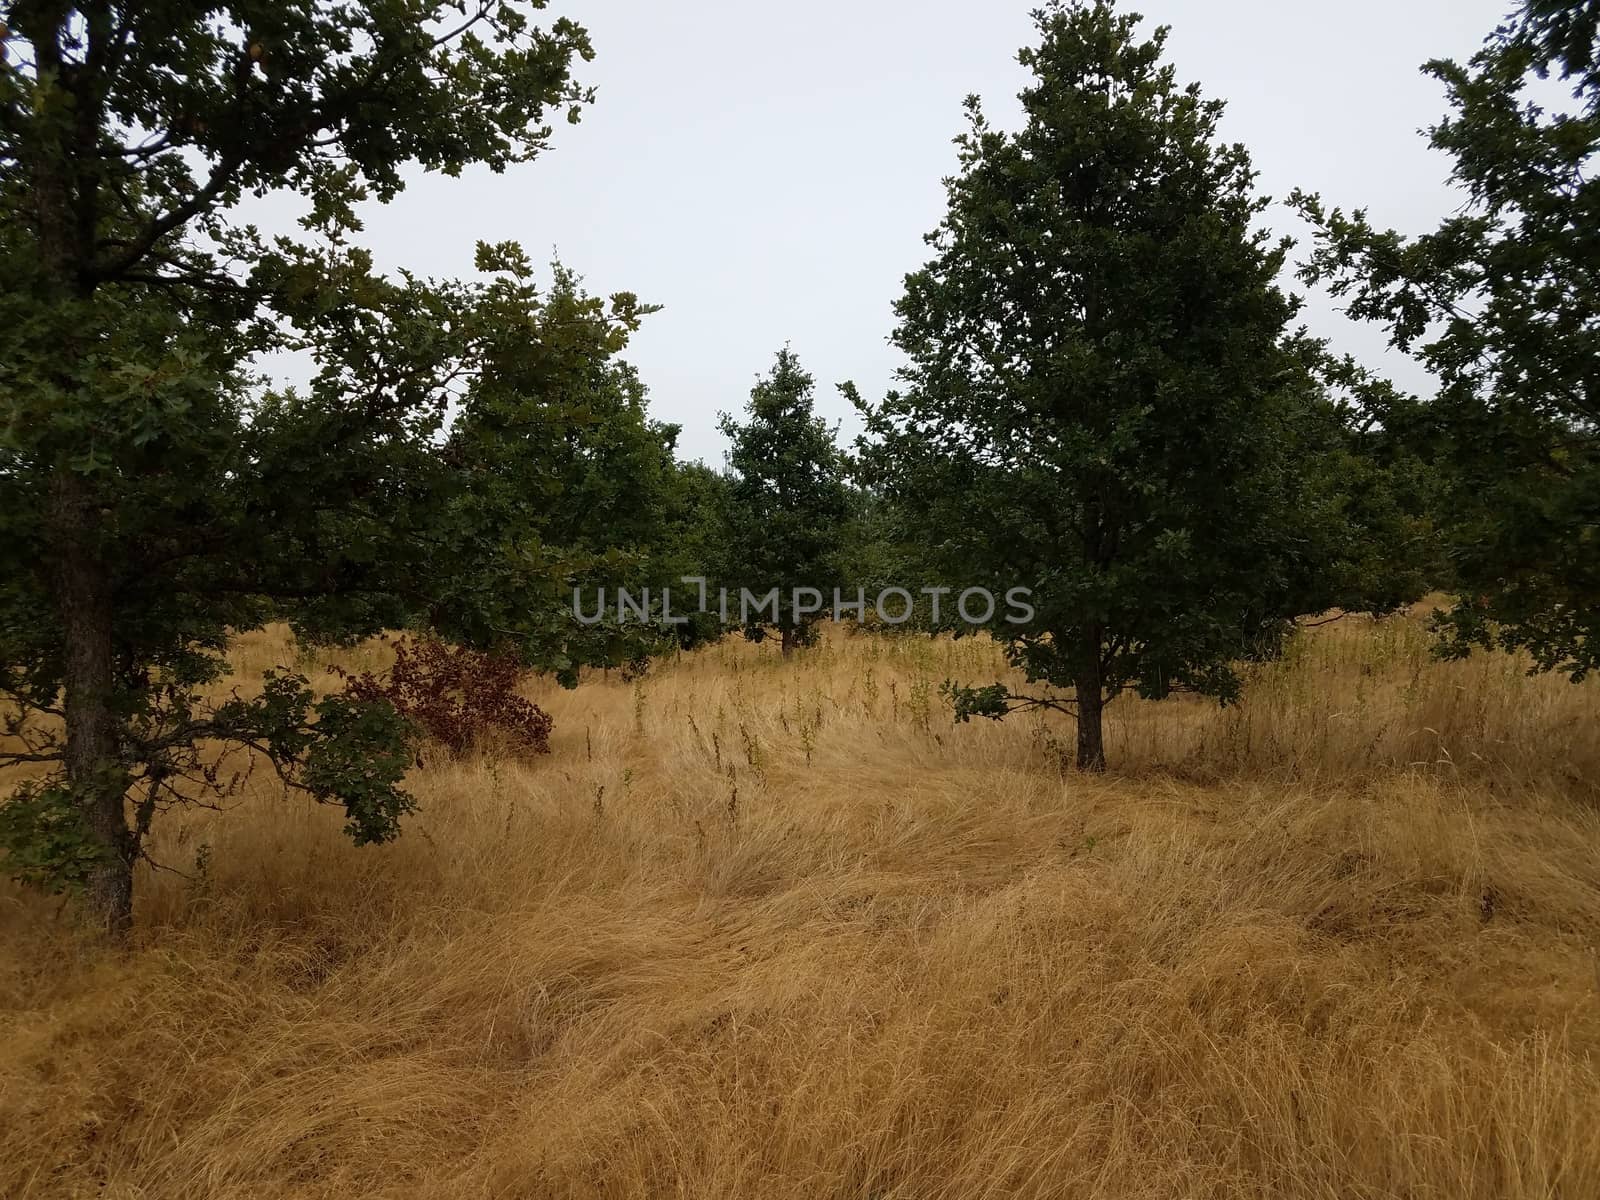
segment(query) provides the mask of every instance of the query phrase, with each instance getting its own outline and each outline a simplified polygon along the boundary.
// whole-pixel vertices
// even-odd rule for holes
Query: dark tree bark
[[[1084,638],[1083,659],[1075,679],[1077,737],[1076,766],[1080,771],[1103,772],[1106,766],[1103,733],[1103,685],[1100,661],[1100,638],[1097,630]]]
[[[115,937],[125,936],[132,924],[132,882],[137,840],[127,822],[125,803],[128,775],[119,753],[119,719],[114,707],[113,600],[110,568],[104,557],[102,518],[91,483],[69,465],[70,448],[62,450],[51,480],[46,523],[51,553],[51,580],[62,625],[64,649],[65,774],[85,830],[100,855],[87,880],[87,899],[94,921]],[[97,221],[94,186],[75,176],[70,164],[81,160],[92,146],[100,123],[101,96],[82,68],[71,72],[75,122],[54,139],[32,145],[28,163],[39,248],[49,287],[63,300],[86,300],[94,293],[93,264]],[[62,53],[68,10],[64,7],[35,12],[27,30],[42,69],[67,72]],[[63,330],[60,353],[64,362],[79,351],[71,344],[74,330]],[[89,33],[96,40],[106,36],[103,20],[91,19]],[[63,386],[78,385],[63,371]]]
[[[101,859],[89,875],[87,897],[94,920],[114,937],[125,936],[132,924],[132,880],[136,841],[126,819],[125,797],[128,780],[118,752],[118,721],[113,705],[113,610],[109,574],[97,548],[97,516],[88,484],[65,468],[59,470],[51,490],[50,526],[55,555],[55,584],[65,644],[65,767],[69,786]]]

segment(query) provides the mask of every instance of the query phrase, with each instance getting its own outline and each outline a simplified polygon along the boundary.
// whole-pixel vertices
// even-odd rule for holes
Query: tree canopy
[[[516,242],[481,244],[458,280],[380,271],[360,241],[362,204],[392,201],[415,174],[526,164],[594,98],[574,76],[593,53],[585,30],[533,0],[10,0],[0,23],[0,685],[8,765],[31,773],[0,807],[0,845],[14,874],[86,897],[104,928],[125,933],[152,821],[174,805],[218,803],[255,764],[344,813],[358,843],[390,840],[414,802],[403,786],[418,732],[374,676],[323,696],[289,666],[229,689],[227,649],[239,634],[281,620],[315,645],[410,628],[453,643],[407,660],[417,672],[491,670],[495,693],[542,747],[549,718],[515,699],[525,668],[574,684],[585,667],[629,664],[724,631],[710,612],[679,626],[574,612],[579,591],[665,589],[692,575],[762,601],[740,619],[754,638],[776,628],[785,653],[810,642],[836,591],[951,593],[915,613],[917,629],[986,628],[1032,688],[950,683],[958,720],[1041,706],[1074,714],[1080,767],[1103,768],[1102,710],[1119,694],[1239,696],[1239,662],[1279,650],[1296,616],[1329,608],[1385,613],[1448,578],[1462,599],[1441,621],[1449,653],[1496,645],[1582,679],[1600,655],[1600,419],[1596,359],[1600,1],[1528,0],[1469,63],[1432,62],[1454,111],[1430,132],[1471,202],[1433,233],[1410,239],[1296,193],[1318,236],[1301,275],[1325,283],[1434,372],[1438,395],[1409,397],[1309,335],[1281,278],[1291,247],[1268,233],[1251,154],[1219,136],[1223,108],[1165,62],[1166,35],[1106,0],[1049,0],[1036,13],[1020,129],[995,129],[974,96],[928,262],[906,278],[892,341],[907,359],[895,391],[871,404],[846,384],[867,425],[853,458],[816,410],[814,379],[786,347],[721,430],[731,442],[726,472],[676,461],[678,427],[652,418],[643,378],[621,355],[653,307],[629,292],[595,296],[561,263],[545,278]],[[268,236],[250,222],[252,201],[272,194],[296,209],[295,232]],[[284,354],[308,365],[292,387],[269,373]]]
[[[347,696],[316,697],[292,671],[271,676],[263,692],[205,701],[231,636],[279,617],[320,638],[360,636],[428,614],[457,638],[506,644],[528,662],[564,671],[607,648],[572,644],[574,626],[544,601],[562,567],[545,537],[591,549],[576,513],[595,510],[597,481],[574,458],[573,436],[596,458],[613,437],[658,462],[668,438],[643,422],[634,385],[612,358],[645,309],[630,295],[592,301],[566,277],[541,296],[517,247],[483,247],[477,266],[492,277],[467,283],[383,276],[353,240],[360,201],[395,197],[412,168],[455,174],[471,163],[498,170],[538,155],[551,137],[550,113],[575,118],[589,96],[571,74],[592,53],[584,30],[566,19],[535,25],[537,2],[274,0],[270,3],[9,4],[0,85],[0,555],[0,664],[22,750],[4,756],[41,770],[0,813],[11,864],[53,886],[85,888],[102,923],[116,931],[130,923],[132,874],[152,818],[167,807],[212,797],[230,781],[201,739],[269,759],[290,784],[345,806],[357,840],[386,840],[411,802],[401,787],[409,733],[389,707]],[[496,460],[481,433],[499,421],[525,467],[538,452],[551,479],[529,479],[539,516],[520,523],[490,483]],[[304,236],[267,238],[241,216],[243,201],[271,191],[299,197]],[[298,350],[315,365],[305,386],[277,389],[252,373],[262,354]],[[537,442],[530,408],[563,427],[559,438]]]
[[[785,653],[810,641],[815,622],[826,606],[831,609],[833,588],[842,586],[840,552],[851,507],[835,430],[814,414],[814,381],[790,349],[779,350],[772,368],[752,389],[743,421],[723,413],[719,425],[729,440],[728,523],[724,546],[724,577],[738,586],[762,594],[778,589],[778,612],[764,622],[778,628]],[[810,590],[796,605],[796,589]]]
[[[1600,4],[1533,0],[1493,34],[1469,63],[1433,60],[1424,69],[1444,84],[1453,113],[1430,130],[1430,144],[1454,160],[1452,177],[1468,201],[1435,231],[1415,238],[1374,228],[1363,210],[1347,213],[1301,193],[1296,201],[1316,227],[1317,241],[1302,273],[1346,298],[1351,315],[1384,324],[1395,346],[1416,356],[1440,382],[1436,395],[1386,414],[1392,430],[1439,464],[1445,488],[1439,506],[1460,601],[1441,623],[1447,653],[1461,655],[1478,646],[1527,651],[1538,669],[1559,670],[1581,680],[1600,660],[1600,354],[1600,294],[1595,235],[1600,225],[1600,183],[1590,176],[1600,143],[1600,76],[1595,69]],[[1567,81],[1571,103],[1535,99],[1536,81],[1553,76]]]
[[[1019,625],[995,609],[984,622],[1031,681],[1074,693],[1012,697],[1003,686],[955,689],[959,714],[998,716],[1021,704],[1069,708],[1077,717],[1079,766],[1103,767],[1102,703],[1128,690],[1156,699],[1182,688],[1230,699],[1238,692],[1233,665],[1329,591],[1328,563],[1350,507],[1313,491],[1332,480],[1322,455],[1349,444],[1338,409],[1312,372],[1327,356],[1293,329],[1298,304],[1276,284],[1286,251],[1257,226],[1264,205],[1246,149],[1217,139],[1222,104],[1181,83],[1163,57],[1165,29],[1141,39],[1137,19],[1104,4],[1050,3],[1035,15],[1041,42],[1019,56],[1034,78],[1021,97],[1025,121],[1014,135],[992,128],[974,96],[943,223],[928,239],[935,257],[906,280],[894,342],[909,358],[901,390],[866,408],[865,458],[876,479],[911,513],[958,588],[1033,588],[1034,619]],[[1315,530],[1312,510],[1336,523]]]

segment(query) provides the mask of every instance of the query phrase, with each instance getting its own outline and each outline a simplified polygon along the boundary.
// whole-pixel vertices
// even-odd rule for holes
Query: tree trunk
[[[1084,657],[1078,671],[1075,684],[1077,739],[1076,764],[1078,771],[1103,772],[1106,766],[1103,736],[1103,700],[1099,638],[1097,632],[1084,646]]]
[[[88,484],[68,470],[60,469],[52,485],[50,521],[56,559],[56,586],[66,651],[65,675],[66,774],[86,830],[101,857],[87,878],[87,898],[94,921],[114,937],[124,937],[132,925],[132,873],[136,855],[135,840],[127,822],[124,802],[128,780],[118,752],[118,723],[113,707],[112,597],[109,578],[97,544],[97,516]]]
[[[64,450],[52,477],[46,518],[52,579],[64,640],[65,771],[72,796],[83,818],[83,828],[100,856],[85,882],[92,916],[109,934],[121,938],[132,928],[132,866],[137,856],[137,840],[126,819],[125,798],[129,777],[119,752],[119,720],[114,709],[113,620],[112,584],[102,542],[102,520],[92,485],[68,465]],[[64,304],[90,299],[95,285],[85,268],[93,259],[97,225],[96,186],[91,176],[75,176],[72,164],[86,162],[96,146],[104,96],[88,83],[87,71],[62,72],[70,6],[53,4],[29,13],[28,32],[40,74],[51,73],[69,90],[71,126],[52,126],[58,137],[36,146],[27,158],[41,263],[56,292],[46,300]],[[61,329],[61,361],[73,362],[81,329]],[[107,30],[100,15],[91,15],[87,28],[92,50],[103,49]],[[62,386],[69,389],[78,385],[68,372]]]
[[[791,657],[799,642],[798,632],[795,628],[784,625],[781,629],[781,651],[784,658]]]

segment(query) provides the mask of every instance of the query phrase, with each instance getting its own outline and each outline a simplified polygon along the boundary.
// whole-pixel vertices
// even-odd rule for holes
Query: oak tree
[[[534,24],[542,0],[207,0],[12,0],[0,6],[0,680],[9,703],[7,761],[38,772],[0,810],[0,835],[12,870],[58,888],[82,888],[99,923],[116,934],[131,926],[133,874],[159,811],[216,796],[238,756],[265,756],[290,784],[344,806],[357,841],[386,840],[411,802],[401,787],[410,735],[391,706],[351,696],[318,697],[292,672],[269,674],[263,689],[216,695],[230,638],[279,617],[321,637],[353,637],[408,621],[435,601],[446,508],[459,483],[438,450],[451,417],[493,382],[511,352],[495,327],[510,311],[535,321],[541,305],[505,247],[484,252],[496,283],[451,284],[382,276],[354,241],[359,201],[395,197],[411,168],[455,174],[472,163],[499,170],[537,155],[550,138],[549,113],[576,114],[588,97],[570,71],[592,52],[583,29],[566,20]],[[303,233],[269,239],[240,215],[245,201],[270,192],[298,198]],[[268,388],[253,372],[261,354],[297,349],[313,363],[312,378],[297,389]],[[638,307],[628,297],[578,323],[568,354],[590,356],[597,326],[628,328]],[[531,645],[538,631],[513,629],[495,635]],[[475,627],[457,594],[456,626]]]
[[[1263,206],[1247,150],[1217,138],[1222,107],[1163,63],[1164,29],[1141,38],[1138,18],[1101,3],[1051,2],[1035,14],[1040,42],[1019,55],[1033,79],[1021,96],[1024,121],[1014,134],[992,127],[973,96],[943,223],[928,238],[934,257],[906,280],[894,342],[908,356],[901,389],[864,408],[867,430],[861,453],[874,482],[918,522],[924,543],[943,561],[943,582],[973,592],[961,619],[986,626],[1039,691],[1019,697],[1002,685],[949,687],[959,719],[1045,705],[1076,716],[1078,767],[1104,768],[1103,706],[1126,691],[1157,699],[1183,689],[1231,700],[1240,687],[1233,663],[1273,644],[1293,615],[1324,603],[1334,557],[1352,585],[1363,569],[1346,540],[1316,531],[1308,515],[1347,512],[1332,493],[1313,500],[1308,459],[1347,444],[1340,406],[1314,376],[1326,353],[1293,329],[1297,303],[1277,285],[1286,250],[1257,225]],[[1013,625],[1014,610],[988,602],[1015,587],[1032,588],[1033,619]]]
[[[1414,238],[1374,227],[1363,210],[1347,213],[1303,193],[1295,198],[1316,229],[1316,244],[1302,274],[1347,299],[1350,314],[1385,325],[1395,346],[1416,356],[1438,380],[1437,394],[1389,422],[1439,464],[1446,489],[1439,505],[1459,601],[1440,621],[1444,652],[1459,657],[1477,646],[1527,651],[1537,669],[1562,671],[1578,681],[1600,664],[1600,286],[1600,182],[1592,170],[1600,145],[1600,4],[1592,0],[1532,0],[1497,29],[1468,64],[1435,59],[1423,69],[1444,84],[1453,113],[1430,129],[1430,145],[1453,158],[1453,177],[1466,202],[1434,231]]]

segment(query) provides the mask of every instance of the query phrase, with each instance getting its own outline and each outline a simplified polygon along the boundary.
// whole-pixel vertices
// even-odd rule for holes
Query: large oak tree
[[[1018,626],[974,596],[966,616],[982,619],[1041,694],[1015,697],[1004,686],[953,688],[958,716],[999,716],[1019,706],[1052,705],[1076,715],[1078,766],[1104,767],[1103,705],[1128,690],[1155,699],[1182,689],[1231,699],[1239,688],[1232,662],[1270,647],[1292,615],[1324,606],[1341,579],[1346,600],[1368,591],[1360,577],[1373,567],[1348,533],[1356,507],[1332,485],[1324,455],[1356,453],[1340,402],[1314,378],[1327,356],[1293,329],[1297,303],[1277,286],[1285,252],[1257,224],[1264,206],[1246,150],[1218,139],[1222,104],[1181,83],[1163,57],[1165,30],[1141,38],[1138,19],[1105,3],[1053,2],[1036,14],[1040,42],[1019,55],[1034,78],[1022,94],[1023,124],[1014,134],[991,127],[974,96],[943,223],[928,238],[934,258],[907,279],[894,342],[908,357],[902,389],[866,409],[865,464],[943,564],[944,582],[998,594],[1031,587],[1034,619]],[[1374,503],[1400,532],[1406,515],[1382,498]]]
[[[433,611],[451,634],[509,642],[528,662],[568,670],[573,659],[550,607],[512,603],[509,586],[546,593],[562,566],[501,507],[492,523],[462,528],[464,472],[440,451],[448,425],[460,412],[491,409],[530,377],[588,378],[642,312],[628,295],[609,305],[535,290],[516,247],[483,248],[479,265],[495,279],[466,285],[380,276],[353,240],[358,202],[396,196],[409,169],[456,173],[473,163],[499,170],[537,155],[551,134],[546,118],[586,102],[570,71],[591,49],[582,29],[566,20],[534,24],[538,0],[139,0],[9,0],[0,12],[0,683],[12,705],[6,762],[32,764],[39,773],[0,809],[0,834],[14,871],[57,887],[82,887],[103,926],[122,932],[131,924],[133,873],[154,815],[224,789],[217,750],[267,756],[290,784],[344,805],[357,840],[387,839],[405,810],[406,731],[386,705],[313,695],[292,673],[270,676],[263,691],[211,701],[231,636],[281,616],[322,637],[357,636]],[[267,239],[238,215],[247,199],[275,191],[300,200],[303,235]],[[261,353],[302,350],[313,375],[300,389],[268,389],[251,371]],[[588,403],[572,388],[553,397],[553,420]]]
[[[1430,145],[1449,155],[1466,202],[1434,231],[1415,237],[1373,227],[1362,210],[1346,213],[1310,195],[1296,197],[1318,233],[1303,275],[1347,298],[1352,315],[1384,324],[1396,346],[1417,356],[1440,381],[1436,396],[1397,411],[1388,423],[1439,463],[1448,488],[1440,506],[1460,601],[1441,621],[1445,652],[1460,656],[1479,646],[1527,651],[1538,669],[1562,671],[1578,681],[1600,664],[1600,180],[1594,171],[1600,140],[1600,8],[1595,0],[1532,0],[1499,28],[1468,63],[1434,60],[1424,70],[1444,84],[1453,113],[1430,130]]]

